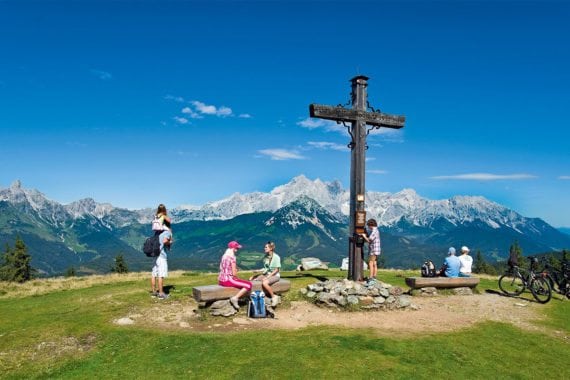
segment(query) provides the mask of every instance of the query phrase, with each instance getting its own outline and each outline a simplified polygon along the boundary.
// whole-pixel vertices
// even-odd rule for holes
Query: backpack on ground
[[[265,295],[263,291],[253,291],[250,296],[250,299],[248,307],[248,317],[253,318],[266,318],[267,316],[265,304]]]
[[[152,236],[147,238],[144,243],[143,246],[143,251],[147,257],[158,257],[160,254],[160,237],[159,239],[160,233],[158,232]]]
[[[435,277],[436,273],[435,266],[431,260],[428,260],[424,262],[424,263],[421,267],[421,276],[424,277]]]

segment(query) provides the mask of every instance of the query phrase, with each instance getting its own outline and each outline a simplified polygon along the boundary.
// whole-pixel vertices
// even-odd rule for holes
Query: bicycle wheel
[[[529,287],[533,295],[537,302],[544,304],[550,301],[552,295],[552,291],[549,282],[545,278],[541,277],[537,277],[532,280]]]
[[[523,280],[518,273],[505,273],[500,277],[499,282],[499,287],[506,295],[511,296],[517,296],[521,294],[525,289],[525,285]]]

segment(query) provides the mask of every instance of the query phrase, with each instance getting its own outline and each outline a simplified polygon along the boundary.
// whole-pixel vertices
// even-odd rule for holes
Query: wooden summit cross
[[[337,121],[338,124],[343,123],[347,128],[352,140],[348,146],[351,150],[350,193],[349,236],[349,265],[348,278],[355,281],[363,281],[363,251],[364,241],[360,234],[364,232],[366,221],[366,213],[364,208],[365,194],[365,165],[366,137],[372,129],[378,129],[382,127],[397,129],[404,127],[405,117],[386,114],[376,110],[369,106],[367,99],[367,76],[357,76],[351,79],[352,86],[351,99],[352,109],[344,108],[341,104],[335,107],[315,104],[310,104],[310,117]],[[367,125],[373,126],[369,130],[365,129]],[[345,122],[351,122],[349,127]]]

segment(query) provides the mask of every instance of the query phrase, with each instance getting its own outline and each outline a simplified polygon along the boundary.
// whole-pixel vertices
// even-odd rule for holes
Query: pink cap
[[[242,247],[237,241],[232,241],[228,243],[228,248],[239,249],[243,248]]]

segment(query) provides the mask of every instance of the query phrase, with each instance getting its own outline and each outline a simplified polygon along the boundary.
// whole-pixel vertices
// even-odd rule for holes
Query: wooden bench
[[[455,288],[464,287],[475,288],[479,283],[480,279],[476,277],[458,277],[454,278],[444,277],[409,277],[404,280],[408,286],[413,289],[417,289],[429,287],[440,288]]]
[[[236,288],[224,287],[217,285],[208,285],[204,286],[198,286],[193,288],[192,292],[194,299],[198,302],[210,302],[218,300],[228,299],[236,294],[240,290]],[[285,279],[281,279],[272,285],[273,293],[280,294],[286,292],[290,289],[291,285],[290,281]],[[262,290],[261,283],[260,281],[253,281],[253,290]]]

